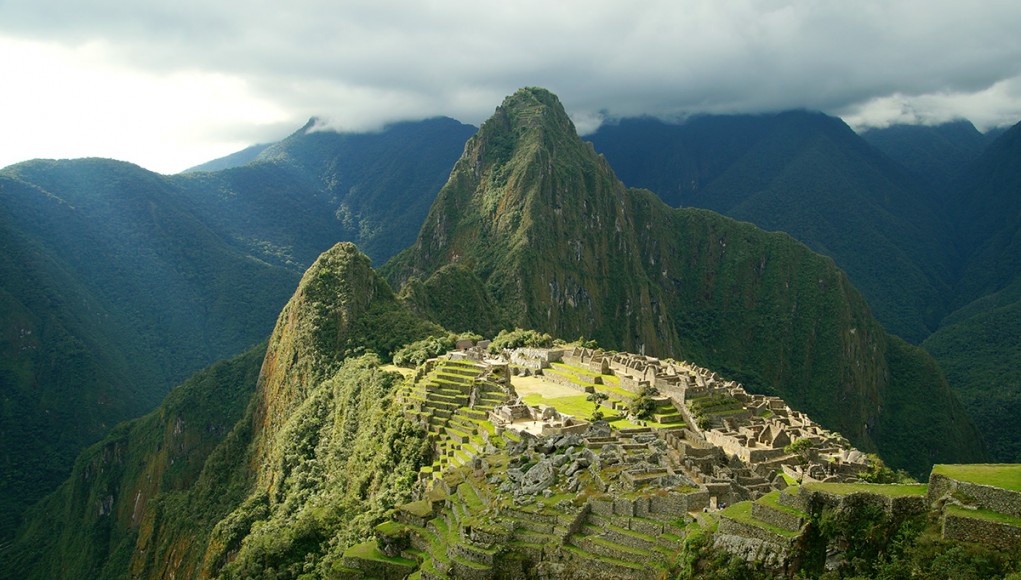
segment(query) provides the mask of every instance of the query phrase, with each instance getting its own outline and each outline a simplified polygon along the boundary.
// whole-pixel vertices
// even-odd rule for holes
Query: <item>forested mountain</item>
[[[211,226],[245,245],[248,250],[266,260],[302,271],[322,252],[340,240],[355,241],[378,265],[411,243],[433,199],[475,128],[447,118],[437,118],[423,121],[394,124],[377,133],[341,133],[315,129],[315,119],[289,137],[263,150],[250,164],[211,173],[192,173],[172,178]]]
[[[357,135],[299,130],[244,167],[171,176],[159,175],[127,163],[98,159],[25,162],[0,170],[0,235],[3,241],[0,283],[0,349],[0,540],[13,534],[19,512],[60,483],[78,452],[120,421],[151,409],[171,387],[199,369],[264,339],[301,274],[319,254],[341,240],[359,240],[381,261],[411,242],[430,204],[473,129],[447,118],[396,125],[378,133]]]
[[[494,303],[501,304],[510,323],[568,338],[586,336],[607,347],[682,358],[729,373],[753,388],[775,392],[864,448],[880,448],[889,462],[921,472],[938,455],[962,457],[978,454],[977,437],[932,360],[924,352],[884,333],[862,298],[832,261],[814,254],[785,234],[771,234],[705,210],[668,208],[649,191],[627,189],[591,147],[579,139],[556,97],[539,89],[521,91],[508,98],[468,145],[445,187],[440,191],[415,244],[386,265],[383,271],[396,286],[414,278],[424,281],[451,264],[473,271]],[[909,402],[923,391],[932,403],[923,419]],[[478,292],[444,293],[455,305]],[[435,321],[456,330],[465,330],[442,316]]]
[[[0,537],[11,535],[18,513],[62,481],[78,451],[121,421],[152,408],[170,388],[196,370],[261,341],[296,277],[292,272],[252,258],[209,229],[169,194],[165,179],[129,164],[103,160],[83,160],[74,162],[31,162],[10,167],[0,177],[0,236],[3,240],[0,322],[3,337],[0,361],[0,474]]]
[[[766,230],[787,232],[819,253],[831,256],[865,295],[878,319],[893,333],[918,343],[936,328],[948,309],[949,282],[948,269],[956,259],[939,199],[917,183],[909,172],[870,146],[839,119],[817,113],[794,111],[772,115],[700,116],[679,125],[648,119],[626,120],[604,127],[588,138],[628,185],[651,189],[671,205],[709,208],[739,220],[749,221]]]
[[[958,310],[947,317],[939,330],[926,340],[924,346],[938,359],[969,410],[979,423],[990,426],[986,433],[992,455],[999,461],[1021,462],[1021,425],[1017,420],[1021,407],[1021,123],[1002,134],[953,185],[949,202],[954,221],[954,229],[963,257],[957,287]]]
[[[308,552],[328,552],[327,563],[338,563],[343,550],[389,508],[408,500],[415,474],[429,450],[423,433],[390,408],[390,392],[401,379],[399,374],[379,370],[379,357],[360,353],[390,350],[441,329],[406,310],[352,244],[340,244],[322,255],[303,277],[294,295],[282,312],[268,344],[206,369],[172,392],[156,411],[121,426],[80,456],[68,481],[33,509],[15,544],[5,549],[8,576],[22,578],[207,577],[221,572],[232,561],[233,576],[250,577],[242,566],[258,566],[258,577],[271,571],[296,577]],[[317,575],[329,576],[328,566]]]
[[[624,347],[711,364],[756,389],[773,390],[866,447],[879,449],[893,464],[920,470],[932,462],[978,458],[977,434],[948,391],[932,361],[922,351],[885,334],[862,299],[830,259],[815,254],[785,234],[768,233],[704,210],[670,209],[649,192],[625,188],[602,159],[579,138],[556,97],[541,89],[523,89],[507,99],[471,140],[433,205],[414,245],[384,267],[392,281],[424,280],[400,299],[351,244],[338,244],[316,260],[279,316],[254,386],[257,350],[203,372],[172,393],[157,411],[123,426],[81,455],[69,481],[35,508],[7,557],[18,577],[182,577],[329,576],[342,568],[344,549],[369,533],[369,527],[392,507],[408,500],[418,468],[429,463],[426,435],[391,407],[399,375],[381,370],[377,353],[385,358],[403,343],[444,331],[434,322],[467,325],[457,307],[476,312],[498,303],[490,323],[529,324],[570,338],[582,333],[612,347]],[[427,322],[416,310],[439,319]]]
[[[679,126],[649,119],[631,119],[603,128],[589,137],[627,183],[651,187],[671,204],[710,207],[769,229],[783,230],[834,258],[866,295],[877,316],[891,331],[923,344],[936,357],[969,410],[981,423],[999,426],[987,432],[994,459],[1018,462],[1021,433],[1015,428],[1021,378],[1016,317],[1021,253],[1017,220],[1021,206],[1021,151],[1018,127],[982,134],[965,121],[931,127],[899,126],[867,131],[858,139],[838,120],[816,114],[791,112],[779,115],[696,117]]]
[[[951,182],[955,180],[974,162],[993,139],[990,135],[979,132],[970,121],[960,120],[932,126],[926,125],[893,125],[888,127],[867,129],[860,134],[864,140],[906,168],[933,193],[944,195]]]

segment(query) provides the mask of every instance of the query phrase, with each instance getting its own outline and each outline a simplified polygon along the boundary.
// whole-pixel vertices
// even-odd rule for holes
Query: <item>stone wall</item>
[[[799,530],[805,522],[805,517],[780,509],[776,509],[760,503],[756,502],[752,504],[752,516],[757,519],[786,530],[795,531]]]
[[[995,487],[956,480],[943,474],[933,473],[930,476],[928,496],[930,504],[947,495],[961,495],[965,502],[980,507],[1015,517],[1021,517],[1021,492],[1013,491]]]
[[[1021,550],[1021,528],[1004,523],[971,517],[950,511],[945,514],[943,526],[943,538],[947,539],[978,543],[988,546],[1016,553]]]
[[[794,539],[786,537],[759,526],[747,523],[721,515],[718,530],[722,534],[727,534],[757,539],[761,541],[773,544],[779,548],[788,547],[793,543]]]

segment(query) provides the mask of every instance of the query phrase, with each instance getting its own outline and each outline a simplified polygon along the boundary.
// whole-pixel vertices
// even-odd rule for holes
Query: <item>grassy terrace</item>
[[[963,465],[937,465],[933,467],[933,473],[944,475],[959,481],[991,486],[1014,491],[1021,491],[1021,464],[965,464]]]
[[[535,394],[523,397],[524,402],[529,405],[544,405],[553,407],[562,413],[582,419],[587,419],[592,413],[594,409],[594,404],[590,401],[586,400],[586,395],[581,395],[566,397],[550,398],[546,398],[541,395]],[[606,420],[611,421],[618,416],[617,411],[607,406],[600,406],[600,411],[602,411]]]
[[[946,505],[946,512],[956,516],[983,520],[1010,525],[1016,527],[1021,528],[1021,518],[1019,518],[993,511],[981,509],[969,509],[955,505]]]
[[[638,563],[612,558],[591,553],[571,544],[564,544],[563,549],[568,552],[583,558],[591,559],[610,564],[640,571],[645,571],[645,567]]]
[[[763,505],[765,505],[775,510],[799,517],[808,518],[809,515],[794,508],[780,504],[778,500],[781,492],[781,490],[776,490],[765,495],[756,500],[755,501]]]
[[[528,405],[543,405],[554,407],[559,412],[586,420],[591,416],[594,408],[592,401],[586,400],[587,395],[583,395],[564,397],[547,398],[537,394],[523,396],[523,401]],[[606,406],[600,406],[600,411],[604,414],[604,418],[614,429],[633,429],[645,427],[660,428],[673,428],[678,427],[680,423],[659,423],[649,419],[646,425],[641,425],[626,419],[624,413]]]
[[[721,516],[725,516],[739,522],[765,529],[780,536],[790,538],[797,537],[800,533],[783,529],[763,521],[756,519],[752,516],[752,501],[743,501],[729,506],[720,513]]]
[[[809,483],[802,486],[805,490],[815,491],[837,495],[849,495],[855,493],[872,493],[890,497],[923,496],[927,493],[928,486],[924,484],[879,484],[857,483]]]
[[[378,549],[375,540],[354,545],[348,548],[344,553],[344,557],[349,557],[390,563],[408,567],[414,567],[418,564],[415,560],[399,557],[389,557],[381,553]]]

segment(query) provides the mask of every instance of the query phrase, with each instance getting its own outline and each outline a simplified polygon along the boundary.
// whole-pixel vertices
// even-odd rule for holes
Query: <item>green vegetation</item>
[[[229,361],[220,362],[200,372],[172,391],[160,407],[141,418],[119,425],[101,440],[81,453],[67,482],[31,509],[17,539],[4,555],[4,573],[17,578],[124,578],[136,551],[136,542],[150,547],[144,556],[152,567],[166,558],[175,538],[189,538],[191,558],[202,547],[212,525],[242,502],[251,484],[244,453],[250,439],[250,403],[266,347],[262,344]],[[257,512],[259,505],[250,504],[250,509]]]
[[[629,412],[638,419],[649,419],[657,408],[656,403],[652,398],[654,391],[647,386],[643,386],[639,392],[633,396],[629,404]]]
[[[505,330],[500,332],[491,342],[489,349],[491,353],[499,353],[506,349],[510,349],[526,347],[541,348],[548,348],[553,346],[553,338],[548,334],[535,331],[518,328],[509,331]]]
[[[501,305],[493,300],[479,278],[471,270],[456,264],[451,264],[441,268],[427,279],[424,283],[415,277],[410,278],[401,289],[400,300],[409,306],[416,313],[435,322],[442,323],[446,328],[458,332],[478,332],[491,337],[506,327]]]
[[[923,484],[874,484],[808,483],[801,486],[812,491],[818,491],[838,495],[847,495],[855,493],[870,493],[883,495],[891,497],[914,496],[924,496],[927,492],[927,485]]]
[[[936,465],[933,469],[934,473],[945,475],[956,480],[985,485],[1016,491],[1021,491],[1021,465],[1013,464],[1009,465],[997,464],[968,464],[966,465]]]
[[[1017,370],[1021,365],[1021,280],[1012,283],[1009,287],[981,298],[949,317],[942,328],[927,339],[923,345],[939,362],[962,404],[978,425],[996,426],[983,431],[991,460],[1007,462],[1021,462],[1021,424],[1014,419],[1021,413],[1021,374]]]
[[[518,436],[473,427],[482,412],[457,402],[458,423],[438,413],[427,418],[431,431],[407,419],[417,415],[395,402],[407,393],[405,378],[380,367],[389,357],[420,358],[494,302],[502,308],[488,323],[509,322],[528,329],[500,332],[493,345],[550,345],[554,336],[590,336],[604,346],[685,358],[747,381],[749,388],[774,392],[867,449],[881,448],[896,467],[921,468],[980,451],[973,429],[950,395],[937,367],[923,351],[884,334],[861,297],[835,265],[790,239],[701,210],[669,210],[649,192],[624,189],[603,160],[579,140],[556,97],[540,89],[523,89],[508,99],[473,139],[432,208],[416,244],[384,267],[391,281],[412,284],[399,298],[351,243],[338,244],[317,258],[280,314],[265,351],[205,372],[157,411],[120,427],[79,459],[73,477],[34,510],[8,554],[15,574],[26,577],[328,577],[350,572],[346,557],[377,557],[369,541],[376,532],[400,532],[395,526],[376,527],[412,498],[420,478],[448,477],[453,514],[432,520],[423,536],[430,544],[459,542],[465,531],[494,532],[484,478],[470,479],[477,466],[443,474],[444,461],[467,462],[489,432],[496,449],[513,444]],[[880,575],[896,569],[1002,572],[1017,564],[1010,557],[967,548],[952,560],[935,558],[923,521],[893,522],[867,512],[820,514],[804,547],[804,574],[822,575],[827,544],[852,546],[836,575]],[[707,532],[689,534],[676,568],[681,575],[757,577],[763,571],[712,549]],[[618,413],[583,395],[556,399],[528,398],[582,415]],[[608,488],[582,469],[573,505]],[[520,509],[538,516],[572,498],[561,490]],[[341,206],[334,217],[372,234],[373,225]],[[296,263],[284,245],[267,245],[264,260]],[[451,400],[454,377],[437,375],[436,399]],[[705,401],[703,418],[732,411],[729,400]],[[547,532],[526,532],[516,546],[539,545]],[[435,558],[476,569],[483,566],[453,553]],[[607,376],[594,392],[606,396],[623,390]],[[495,454],[486,469],[506,471],[511,458]],[[538,462],[534,455],[514,458],[524,473]],[[891,485],[885,493],[916,494],[918,489]],[[24,363],[11,363],[2,372],[25,375]],[[586,545],[613,548],[611,540],[597,536]],[[464,309],[457,309],[456,297],[435,294],[464,291]],[[524,557],[512,549],[506,558],[525,567]],[[249,166],[272,176],[267,164]],[[208,173],[187,179],[217,181]],[[629,547],[627,554],[654,553]],[[597,561],[622,565],[602,555]]]
[[[324,251],[340,240],[357,240],[379,264],[408,245],[474,128],[447,118],[395,125],[369,134],[299,131],[280,143],[243,154],[245,162],[262,153],[257,162],[241,167],[237,158],[224,171],[204,171],[173,176],[159,175],[127,163],[101,159],[39,160],[12,165],[0,173],[0,327],[7,329],[0,341],[0,382],[5,386],[0,418],[5,443],[0,450],[0,544],[13,534],[22,511],[66,478],[76,454],[121,421],[150,411],[172,387],[203,367],[236,354],[265,339],[302,272]]]
[[[937,196],[860,138],[839,118],[802,110],[774,114],[708,116],[681,124],[636,118],[605,126],[588,137],[628,186],[651,189],[671,206],[706,208],[771,231],[784,231],[814,250],[832,257],[867,298],[878,319],[893,333],[918,343],[937,327],[946,310],[946,297],[953,292],[947,270],[953,265],[953,239]]]
[[[585,399],[593,404],[594,408],[590,418],[593,421],[597,421],[603,419],[604,415],[600,408],[601,404],[609,398],[609,395],[600,391],[595,391],[586,396]]]
[[[907,484],[918,483],[905,470],[894,470],[887,466],[883,460],[876,454],[868,454],[870,466],[868,470],[858,476],[865,482],[876,484]]]
[[[798,573],[807,577],[836,578],[878,578],[889,579],[913,577],[930,578],[1015,578],[1021,569],[1021,560],[1018,556],[977,545],[940,540],[938,522],[923,515],[902,519],[891,518],[875,505],[865,504],[838,511],[828,507],[814,517],[800,545]],[[839,548],[844,555],[835,570],[823,571],[829,547]]]
[[[254,521],[246,535],[229,534],[219,525],[213,532],[210,544],[220,548],[208,556],[219,562],[220,555],[237,549],[237,557],[221,571],[227,577],[260,577],[272,570],[291,577],[310,570],[323,577],[334,563],[343,558],[345,548],[369,537],[374,526],[389,510],[411,499],[411,492],[418,469],[429,462],[430,448],[422,432],[393,410],[391,394],[400,377],[378,371],[379,359],[371,355],[347,360],[332,378],[320,384],[293,414],[277,436],[279,442],[273,454],[265,460],[277,475],[270,490],[266,515]]]
[[[593,402],[587,395],[581,395],[566,397],[545,398],[541,395],[526,395],[522,400],[529,405],[543,405],[554,407],[559,412],[582,419],[588,419],[593,413]],[[603,418],[612,423],[618,419],[622,419],[616,411],[609,407],[599,406],[595,409],[604,414]]]
[[[1015,517],[1005,514],[989,510],[981,509],[969,509],[961,506],[951,505],[946,508],[948,513],[958,516],[980,519],[993,522],[1006,524],[1014,527],[1021,528],[1021,518]]]
[[[432,336],[406,345],[397,350],[393,355],[393,364],[408,367],[417,367],[427,360],[444,354],[454,349],[457,340],[462,338],[477,341],[481,339],[481,335],[464,333],[460,334],[449,333],[442,336]]]
[[[4,425],[0,459],[0,543],[13,534],[20,512],[67,477],[77,453],[122,421],[150,411],[171,388],[202,367],[245,350],[266,337],[283,303],[292,291],[299,274],[254,259],[208,230],[197,216],[179,203],[165,179],[127,163],[91,159],[72,161],[34,161],[8,167],[0,173],[0,323],[0,381],[3,385],[0,424]]]

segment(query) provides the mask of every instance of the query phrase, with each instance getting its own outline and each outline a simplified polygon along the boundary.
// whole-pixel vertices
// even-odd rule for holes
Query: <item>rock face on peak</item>
[[[415,278],[426,281],[443,267],[453,263],[472,270],[491,299],[502,306],[509,324],[540,330],[568,339],[586,336],[609,348],[691,360],[729,374],[757,391],[774,392],[867,450],[879,449],[892,464],[922,473],[943,453],[963,459],[982,455],[973,426],[949,391],[935,364],[920,350],[887,335],[873,317],[860,294],[830,259],[817,255],[785,234],[765,232],[705,210],[669,208],[650,192],[625,188],[602,157],[578,137],[558,98],[543,89],[528,88],[510,95],[470,141],[431,209],[414,245],[384,266],[383,273],[397,286]],[[924,412],[907,403],[922,393],[935,404]],[[432,298],[457,304],[457,295]],[[447,318],[437,315],[436,323],[452,327]],[[929,451],[920,455],[912,450],[918,444]]]

